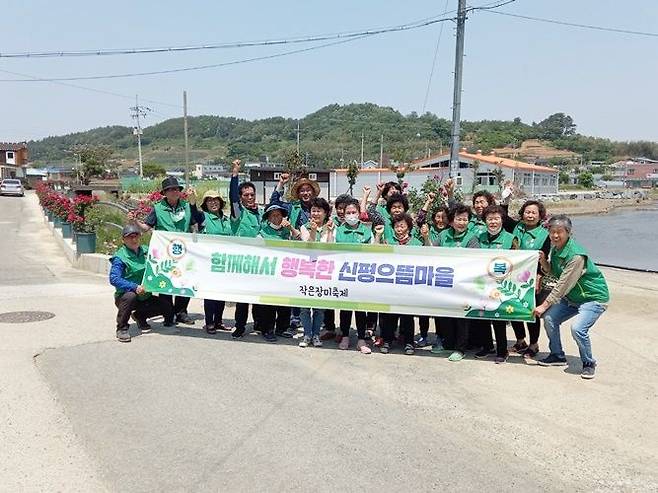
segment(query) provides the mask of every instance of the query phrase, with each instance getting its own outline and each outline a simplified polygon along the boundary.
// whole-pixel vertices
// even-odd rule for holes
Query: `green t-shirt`
[[[336,230],[335,243],[345,243],[364,244],[371,243],[372,237],[372,230],[360,221],[357,226],[353,228],[345,223],[337,227]]]
[[[468,243],[476,236],[475,230],[471,230],[467,229],[461,233],[457,233],[451,226],[440,233],[438,243],[442,247],[467,247]]]
[[[478,239],[480,248],[487,249],[512,249],[513,243],[515,239],[514,235],[502,229],[495,239],[491,239],[488,230],[479,235]]]
[[[578,304],[594,301],[601,303],[607,303],[609,300],[609,293],[607,284],[603,275],[596,265],[592,262],[584,248],[570,238],[561,250],[552,247],[550,254],[550,260],[551,272],[558,278],[562,273],[565,265],[576,255],[580,255],[585,257],[585,271],[577,282],[576,285],[566,296],[572,302]]]
[[[267,239],[275,239],[288,240],[291,238],[291,234],[290,229],[283,227],[279,229],[275,229],[270,225],[269,221],[261,221],[261,228],[259,234],[262,238]]]
[[[131,282],[138,284],[142,283],[146,265],[146,251],[141,245],[136,252],[123,245],[122,247],[118,249],[114,256],[120,259],[125,266],[124,271],[123,278]],[[150,298],[152,293],[145,293],[136,296],[138,300],[144,300]],[[121,297],[125,292],[125,290],[115,289],[115,297]]]
[[[191,221],[191,212],[190,205],[187,201],[180,199],[176,205],[172,207],[164,197],[163,199],[153,205],[157,221],[154,229],[158,230],[174,232],[189,232]]]
[[[230,220],[226,215],[219,216],[215,214],[203,211],[204,219],[203,233],[206,234],[226,236],[232,236],[232,230]]]
[[[468,225],[468,231],[474,231],[476,237],[483,233],[487,231],[487,227],[485,221],[477,216],[473,215],[470,219]]]
[[[261,219],[264,211],[260,207],[253,211],[242,207],[240,209],[240,216],[237,218],[231,218],[231,225],[233,236],[242,237],[257,237],[261,228]]]
[[[538,225],[533,228],[527,229],[525,224],[519,222],[515,227],[512,234],[519,240],[519,248],[523,250],[540,250],[544,244],[549,235],[548,231],[543,226]]]

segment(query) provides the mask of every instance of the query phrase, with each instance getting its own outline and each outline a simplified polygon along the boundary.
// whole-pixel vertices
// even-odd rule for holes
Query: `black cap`
[[[167,176],[162,182],[161,189],[162,192],[164,192],[168,189],[174,188],[178,188],[179,192],[183,190],[183,187],[181,186],[176,178],[171,176]]]
[[[125,225],[122,230],[122,237],[125,237],[135,233],[140,234],[142,234],[142,231],[140,227],[133,223],[128,223],[130,224]]]

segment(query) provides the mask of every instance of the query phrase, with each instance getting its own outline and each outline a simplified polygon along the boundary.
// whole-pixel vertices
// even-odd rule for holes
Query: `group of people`
[[[199,205],[193,190],[188,190],[186,199],[181,198],[182,188],[174,177],[168,177],[162,183],[163,199],[155,204],[151,213],[141,222],[131,213],[123,230],[123,245],[111,259],[110,282],[115,288],[115,303],[117,307],[117,339],[122,342],[130,342],[129,321],[131,317],[143,333],[149,331],[148,318],[162,314],[165,326],[194,323],[187,311],[190,298],[148,294],[141,283],[146,263],[147,248],[141,244],[141,234],[152,229],[183,232],[197,231],[202,234],[304,241],[369,244],[374,243],[431,247],[538,250],[540,259],[537,276],[535,322],[512,322],[516,342],[508,348],[506,321],[472,320],[458,318],[434,317],[436,335],[430,351],[436,354],[447,354],[450,361],[460,361],[470,349],[477,358],[495,357],[495,363],[505,363],[511,350],[542,366],[567,365],[560,337],[561,324],[572,317],[571,332],[578,347],[583,366],[581,376],[587,379],[594,378],[596,362],[592,355],[589,330],[606,309],[609,297],[606,281],[585,250],[572,237],[572,224],[568,217],[559,214],[548,219],[545,206],[538,200],[527,200],[520,209],[518,221],[509,217],[506,203],[512,190],[505,188],[501,206],[490,192],[475,192],[471,206],[454,200],[452,180],[447,181],[448,206],[433,207],[437,197],[431,192],[415,217],[410,214],[408,199],[397,182],[378,184],[374,196],[370,187],[364,187],[360,201],[347,194],[338,196],[331,205],[321,196],[318,183],[305,177],[295,181],[290,190],[291,200],[286,200],[284,191],[291,177],[283,172],[266,208],[257,205],[255,184],[239,181],[240,160],[233,161],[228,205],[216,190],[205,193]],[[350,333],[354,319],[357,335],[356,350],[368,355],[376,346],[381,353],[388,353],[398,341],[406,354],[412,355],[418,347],[429,346],[430,317],[418,316],[419,336],[415,339],[416,319],[413,315],[340,310],[337,325],[334,310],[263,305],[252,305],[253,328],[271,343],[279,337],[292,338],[299,327],[304,328],[299,347],[322,347],[323,341],[336,340],[339,349],[348,350],[351,344]],[[205,330],[210,335],[226,329],[223,324],[224,300],[204,300]],[[239,339],[245,335],[249,311],[249,304],[236,303],[232,338]],[[550,353],[540,361],[535,359],[539,351],[540,319],[544,320]]]

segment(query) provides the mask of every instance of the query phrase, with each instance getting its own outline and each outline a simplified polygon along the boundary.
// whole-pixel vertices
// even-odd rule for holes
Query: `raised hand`
[[[429,237],[429,227],[427,224],[423,224],[421,227],[420,232],[422,237],[426,239]]]
[[[384,232],[385,226],[380,224],[380,225],[375,226],[374,229],[376,236],[381,236]]]
[[[364,186],[363,188],[363,192],[364,196],[369,196],[371,192],[371,187],[367,186]]]
[[[236,176],[237,176],[240,170],[240,167],[241,163],[240,159],[235,159],[232,163],[232,174]]]
[[[191,187],[188,187],[187,191],[186,189],[187,200],[191,205],[195,205],[197,201],[197,198],[195,189]]]
[[[287,173],[281,173],[279,181],[280,184],[283,185],[287,183],[290,179],[290,175]]]
[[[335,225],[333,221],[333,220],[330,219],[326,224],[326,227],[328,231],[330,231],[334,229]]]
[[[289,229],[293,226],[287,218],[283,218],[281,224],[283,228]]]
[[[317,231],[318,229],[318,224],[313,220],[311,220],[309,224],[310,227],[312,231]]]

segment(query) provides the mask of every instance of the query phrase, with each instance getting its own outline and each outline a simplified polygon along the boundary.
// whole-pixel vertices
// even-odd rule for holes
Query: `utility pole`
[[[381,168],[383,165],[383,134],[381,134],[380,139],[380,158],[379,167]]]
[[[466,12],[466,0],[458,0],[458,10],[456,40],[454,83],[452,125],[450,159],[450,178],[456,178],[459,172],[460,127],[461,100],[463,69],[464,43]]]
[[[188,131],[187,108],[187,98],[186,91],[183,91],[183,106],[184,116],[183,120],[184,126],[184,134],[185,156],[185,178],[186,186],[189,187],[189,152]]]
[[[140,178],[143,178],[143,164],[141,142],[141,136],[143,132],[141,125],[140,118],[145,118],[148,111],[151,111],[151,109],[143,106],[140,106],[138,102],[138,95],[136,95],[136,103],[134,107],[130,107],[131,112],[131,116],[135,121],[135,125],[133,128],[133,135],[137,135],[138,149],[139,171]]]
[[[297,121],[296,140],[296,146],[297,154],[299,157],[300,153],[300,123],[298,119]]]
[[[364,160],[364,133],[362,130],[361,141],[361,165],[363,164]]]

